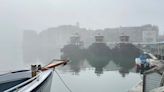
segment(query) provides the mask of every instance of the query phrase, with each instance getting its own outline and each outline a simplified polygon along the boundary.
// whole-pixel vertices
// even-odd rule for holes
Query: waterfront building
[[[79,34],[79,35],[81,39],[84,43],[84,47],[88,47],[89,46],[93,43],[95,42],[95,37],[97,34],[101,34],[103,36],[103,40],[107,45],[111,45],[111,44],[120,42],[120,37],[122,34],[126,35],[129,43],[153,43],[157,42],[158,35],[159,31],[157,26],[148,24],[148,25],[139,26],[131,27],[124,27],[110,28],[93,30],[82,28],[76,25],[65,25],[57,27],[47,29],[47,30],[42,31],[42,32],[37,34],[36,37],[38,41],[36,43],[38,42],[41,45],[51,45],[56,46],[61,48],[69,42],[71,36],[76,33]],[[27,39],[31,39],[31,35],[33,36],[33,34],[27,34],[26,30],[24,33],[24,43],[29,43],[32,41]]]

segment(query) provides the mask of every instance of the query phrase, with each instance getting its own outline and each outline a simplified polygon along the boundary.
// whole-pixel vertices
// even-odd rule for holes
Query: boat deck
[[[20,71],[16,71],[3,74],[0,75],[0,92],[4,92],[3,91],[15,86],[31,78],[31,72],[28,70],[22,70]]]

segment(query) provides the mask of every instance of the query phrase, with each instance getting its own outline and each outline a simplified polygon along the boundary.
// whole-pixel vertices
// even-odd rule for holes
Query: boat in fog
[[[91,44],[88,48],[86,54],[87,52],[86,58],[88,62],[91,66],[95,68],[95,72],[98,76],[99,75],[103,73],[103,68],[107,65],[108,65],[109,62],[112,54],[111,51],[111,50],[106,44],[104,41],[104,36],[99,34],[95,36],[95,42]]]
[[[50,92],[51,85],[53,73],[54,68],[60,65],[64,65],[69,61],[67,60],[55,60],[58,62],[51,63],[45,66],[46,67],[41,67],[41,65],[31,65],[31,70],[23,70],[15,71],[3,74],[0,75],[0,92]]]
[[[104,40],[104,36],[99,34],[95,36],[95,42],[90,45],[87,50],[87,53],[91,55],[92,54],[94,54],[106,57],[111,57],[111,50],[107,45]]]
[[[84,54],[83,41],[81,41],[79,34],[76,34],[70,37],[70,42],[61,49],[62,55],[63,53],[62,58],[69,58],[70,56],[74,56],[74,57],[78,56],[82,56],[83,52]]]

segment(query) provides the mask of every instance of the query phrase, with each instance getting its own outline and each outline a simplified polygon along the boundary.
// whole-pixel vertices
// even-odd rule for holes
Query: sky
[[[80,23],[80,27],[84,27],[90,29],[100,29],[116,27],[125,26],[140,26],[146,24],[150,24],[157,25],[159,28],[160,34],[164,34],[164,17],[163,19],[164,13],[164,0],[0,0],[0,33],[17,33],[24,30],[35,30],[39,32],[50,27],[55,27],[61,25],[70,25],[68,24],[75,25],[77,21],[78,22]],[[13,31],[15,32],[10,32]]]
[[[1,63],[0,67],[4,67],[5,70],[7,64],[7,67],[12,69],[18,66],[17,62],[13,64],[11,68],[11,61],[21,61],[19,53],[21,53],[20,46],[22,45],[21,41],[22,37],[21,37],[24,30],[36,30],[38,33],[50,27],[56,27],[60,25],[75,25],[77,21],[80,23],[80,27],[83,27],[89,29],[100,29],[116,27],[125,26],[140,26],[146,24],[150,24],[157,25],[159,28],[160,34],[164,34],[164,0],[0,0],[0,52],[0,59]]]

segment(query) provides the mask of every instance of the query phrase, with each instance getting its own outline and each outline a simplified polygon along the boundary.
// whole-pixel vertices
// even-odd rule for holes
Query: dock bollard
[[[37,66],[35,65],[31,65],[31,71],[32,77],[33,77],[37,75]]]

